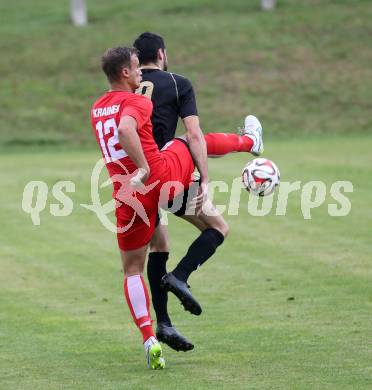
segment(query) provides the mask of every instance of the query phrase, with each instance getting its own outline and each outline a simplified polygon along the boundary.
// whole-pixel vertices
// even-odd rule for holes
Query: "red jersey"
[[[91,111],[91,120],[97,141],[100,146],[102,154],[105,160],[110,176],[117,174],[126,174],[134,172],[137,168],[133,162],[122,148],[119,142],[118,135],[118,127],[122,116],[128,115],[134,118],[137,123],[137,130],[145,157],[150,167],[152,177],[157,172],[161,172],[162,159],[158,147],[153,138],[151,118],[153,106],[151,100],[143,96],[129,92],[115,91],[106,93],[97,100],[93,105]],[[115,194],[119,183],[114,184]]]

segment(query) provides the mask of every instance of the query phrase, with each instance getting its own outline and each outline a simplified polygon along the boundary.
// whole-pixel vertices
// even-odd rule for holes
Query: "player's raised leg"
[[[162,369],[165,365],[161,347],[155,336],[152,327],[152,323],[150,315],[150,301],[146,285],[142,275],[147,251],[147,245],[137,249],[124,251],[120,250],[124,273],[124,289],[125,297],[134,321],[141,333],[143,338],[143,343],[147,359],[148,367],[152,369]]]
[[[194,345],[188,340],[173,326],[167,310],[168,292],[160,286],[162,278],[166,273],[166,265],[169,255],[169,244],[167,227],[163,225],[158,224],[152,237],[150,245],[150,251],[147,266],[147,273],[150,287],[153,306],[156,315],[157,321],[156,336],[159,341],[163,342],[176,351],[188,351],[194,348]]]
[[[240,129],[240,135],[229,133],[209,133],[204,136],[207,144],[207,152],[209,157],[220,157],[227,154],[235,152],[249,152],[256,156],[260,155],[263,151],[262,126],[258,119],[252,115],[248,115],[245,119],[244,128]]]

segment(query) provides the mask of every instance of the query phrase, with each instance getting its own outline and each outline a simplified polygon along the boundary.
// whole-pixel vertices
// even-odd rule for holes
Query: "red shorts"
[[[158,210],[161,205],[167,202],[184,190],[188,188],[192,180],[195,166],[187,144],[183,140],[175,139],[166,144],[160,153],[161,158],[150,167],[151,171],[151,175],[149,179],[146,183],[146,188],[150,188],[154,185],[152,189],[146,193],[141,193],[137,192],[131,198],[130,202],[123,203],[116,209],[117,227],[118,228],[117,237],[119,248],[124,251],[137,249],[149,243],[154,232]],[[173,190],[169,191],[169,187],[173,187]]]

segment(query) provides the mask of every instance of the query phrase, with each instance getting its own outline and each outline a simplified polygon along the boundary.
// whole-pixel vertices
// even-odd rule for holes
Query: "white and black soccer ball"
[[[270,160],[263,158],[257,158],[248,162],[244,168],[242,174],[242,179],[245,189],[256,196],[266,196],[272,194],[275,189],[280,183],[280,173],[278,168],[274,162]]]

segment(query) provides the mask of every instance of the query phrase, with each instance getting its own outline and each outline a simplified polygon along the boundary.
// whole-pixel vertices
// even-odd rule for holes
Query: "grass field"
[[[241,124],[237,121],[251,111],[264,120],[266,127],[271,129],[273,136],[291,136],[327,133],[371,132],[372,70],[371,26],[372,2],[367,0],[278,0],[278,6],[274,13],[260,11],[259,0],[231,0],[227,3],[222,0],[167,0],[143,1],[140,5],[137,0],[87,0],[90,24],[86,29],[73,28],[69,21],[69,1],[30,0],[0,1],[0,48],[3,54],[0,63],[0,100],[0,145],[79,144],[92,142],[89,126],[89,108],[93,101],[107,86],[100,68],[100,57],[106,48],[121,44],[131,44],[140,33],[146,30],[158,32],[166,38],[171,70],[188,76],[195,85],[202,124],[207,131],[234,130]]]
[[[175,325],[197,345],[191,353],[177,353],[164,347],[168,368],[163,372],[151,372],[146,369],[140,337],[122,297],[122,276],[114,235],[104,229],[93,214],[78,205],[90,201],[90,173],[99,151],[85,150],[43,150],[3,152],[0,158],[0,168],[2,183],[0,218],[2,222],[0,241],[0,389],[7,389],[287,389],[366,389],[372,387],[372,325],[371,321],[372,297],[371,243],[372,215],[370,205],[372,188],[370,176],[372,137],[363,136],[266,142],[267,155],[279,164],[284,181],[322,180],[329,187],[335,180],[352,180],[355,192],[347,194],[352,204],[351,214],[343,218],[328,217],[326,204],[314,210],[312,220],[302,219],[299,191],[290,195],[287,216],[278,218],[274,213],[262,218],[249,216],[246,208],[247,194],[242,194],[239,216],[226,216],[231,226],[230,237],[212,260],[190,278],[194,294],[203,303],[204,311],[200,319],[185,313],[176,300],[171,297],[171,311]],[[68,217],[51,217],[48,210],[41,213],[41,226],[32,226],[30,217],[21,210],[22,191],[28,180],[45,180],[50,187],[59,180],[73,180],[76,184],[76,192],[70,195],[74,202],[74,212]],[[197,232],[181,221],[171,219],[171,265],[175,264]],[[212,180],[231,181],[248,157],[242,154],[210,162]],[[229,195],[221,193],[216,197],[217,203],[224,203]]]
[[[0,1],[0,180],[0,389],[198,389],[372,389],[372,268],[371,264],[372,68],[372,1],[366,0],[279,0],[275,12],[260,12],[258,0],[158,0],[139,2],[135,0],[87,0],[90,25],[82,30],[71,26],[69,19],[69,1],[28,0]],[[158,32],[166,38],[171,70],[188,76],[195,86],[202,126],[205,131],[235,130],[248,112],[259,116],[265,128],[265,155],[279,165],[284,182],[322,180],[327,186],[326,203],[312,211],[312,220],[303,220],[300,204],[300,190],[289,195],[287,216],[254,217],[247,212],[248,193],[241,196],[239,216],[226,216],[231,228],[230,237],[210,261],[191,277],[191,285],[204,310],[200,319],[185,313],[175,299],[170,298],[171,315],[178,328],[197,345],[194,351],[184,354],[164,348],[167,367],[163,372],[147,371],[140,338],[122,296],[122,277],[115,236],[103,228],[94,214],[79,205],[90,202],[90,174],[98,155],[89,124],[89,109],[93,100],[108,87],[100,70],[100,56],[107,47],[131,43],[144,30]],[[50,188],[59,180],[72,180],[77,190],[69,195],[75,207],[68,217],[51,217],[49,205],[58,202],[50,195],[39,226],[32,225],[30,216],[21,210],[23,187],[31,180],[44,180]],[[347,194],[353,206],[348,217],[329,217],[326,204],[335,202],[329,194],[332,182],[346,179],[354,184],[354,192]],[[170,266],[175,265],[197,233],[183,222],[170,218],[170,231],[172,244]],[[249,157],[240,154],[209,162],[211,179],[231,183]],[[226,204],[230,194],[216,193],[216,204]],[[109,188],[103,194],[109,200]]]

